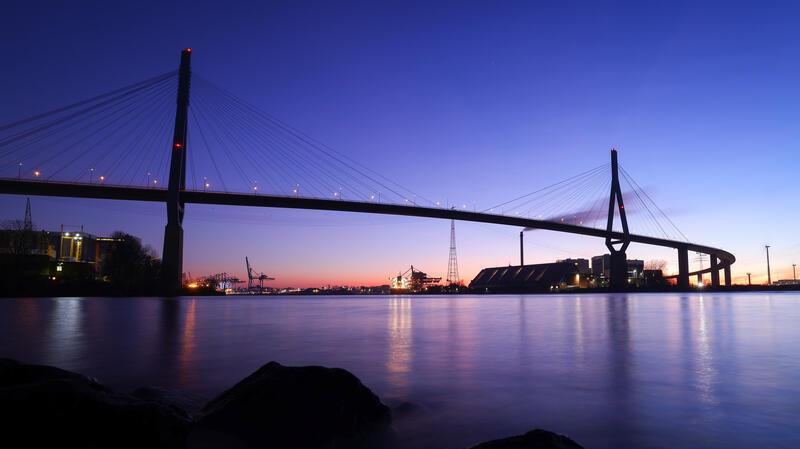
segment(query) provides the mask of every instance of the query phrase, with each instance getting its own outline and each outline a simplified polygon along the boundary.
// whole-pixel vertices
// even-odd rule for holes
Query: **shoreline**
[[[384,296],[388,297],[407,296],[492,296],[513,294],[518,295],[537,295],[541,296],[571,294],[627,294],[650,293],[751,293],[794,292],[800,291],[800,285],[780,285],[768,286],[764,285],[742,286],[735,285],[730,287],[724,286],[687,289],[669,288],[651,289],[645,288],[637,289],[615,290],[605,288],[569,289],[561,289],[549,291],[539,291],[521,290],[487,291],[470,290],[455,292],[435,291],[437,292],[381,293],[360,293],[356,291],[331,291],[274,293],[232,294],[227,295],[221,292],[214,292],[185,289],[178,295],[165,295],[150,291],[112,291],[106,288],[94,289],[71,289],[61,290],[37,289],[3,292],[0,299],[9,298],[40,298],[85,297],[95,298],[110,297],[131,297],[166,298],[192,296],[199,297],[259,297],[272,296],[276,297],[319,296],[325,297],[348,296]]]

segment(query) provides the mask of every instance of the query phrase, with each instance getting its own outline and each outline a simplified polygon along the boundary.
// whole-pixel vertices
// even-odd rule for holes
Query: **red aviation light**
[[[192,52],[192,48],[186,48],[184,51],[188,53],[191,53]]]
[[[180,143],[175,143],[174,146],[175,149],[179,149],[183,148],[183,145]]]

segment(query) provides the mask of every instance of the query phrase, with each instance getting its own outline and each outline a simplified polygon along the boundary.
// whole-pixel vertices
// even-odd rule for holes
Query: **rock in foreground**
[[[270,362],[207,404],[203,409],[197,422],[197,427],[231,435],[254,447],[286,448],[347,447],[356,446],[377,431],[386,430],[390,422],[390,411],[373,392],[361,383],[357,377],[345,370],[318,366],[298,367],[285,367],[276,362]]]
[[[583,449],[583,447],[568,437],[540,429],[535,429],[525,434],[481,443],[470,449]]]
[[[3,439],[8,442],[13,440],[20,447],[140,448],[183,448],[190,423],[185,413],[159,403],[117,393],[87,377],[53,367],[23,364],[7,359],[0,359],[0,419],[3,429]]]

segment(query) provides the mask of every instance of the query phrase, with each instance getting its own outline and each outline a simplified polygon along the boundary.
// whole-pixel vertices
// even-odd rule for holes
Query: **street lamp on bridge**
[[[767,285],[771,285],[771,273],[770,266],[769,251],[770,245],[765,245],[766,252],[767,268],[768,281]]]

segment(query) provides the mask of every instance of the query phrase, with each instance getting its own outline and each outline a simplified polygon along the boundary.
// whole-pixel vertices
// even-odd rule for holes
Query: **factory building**
[[[110,237],[99,237],[82,231],[67,231],[63,229],[59,231],[28,231],[26,236],[24,231],[0,230],[0,258],[4,264],[16,264],[26,272],[28,276],[39,276],[57,279],[90,279],[99,276],[102,261],[105,255],[118,240]],[[19,238],[24,238],[27,243],[21,247],[18,243]]]
[[[518,266],[510,266],[485,268],[470,282],[469,287],[474,290],[490,293],[507,292],[538,292],[560,290],[589,286],[588,277],[584,274],[589,272],[588,267],[578,261],[582,260],[589,264],[585,259],[578,259],[549,263]]]
[[[610,253],[592,257],[591,262],[591,272],[598,286],[606,285],[610,275]],[[628,283],[638,286],[641,285],[644,278],[644,261],[637,259],[627,259]]]
[[[583,276],[587,276],[593,273],[590,267],[590,263],[588,259],[579,258],[575,259],[569,258],[567,259],[557,260],[556,263],[568,263],[573,265],[579,273]]]
[[[67,229],[62,225],[59,231],[34,230],[31,217],[30,200],[26,207],[25,219],[17,222],[5,229],[0,230],[0,266],[7,272],[13,271],[22,277],[30,279],[45,277],[52,280],[67,279],[92,279],[98,277],[103,258],[118,240],[110,237],[98,237],[84,231],[83,227]]]

